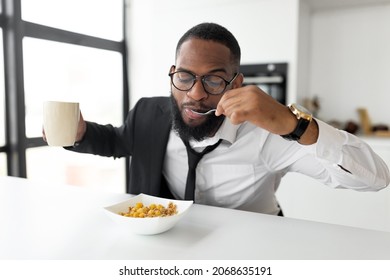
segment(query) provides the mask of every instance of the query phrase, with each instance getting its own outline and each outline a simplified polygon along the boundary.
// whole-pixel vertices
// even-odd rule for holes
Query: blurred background
[[[69,0],[63,1],[53,0],[19,0],[15,1],[2,1],[2,31],[1,72],[0,125],[1,131],[0,146],[6,146],[0,154],[0,171],[2,175],[8,174],[53,182],[92,187],[97,189],[121,192],[125,191],[125,158],[116,160],[88,155],[82,155],[68,152],[61,148],[49,147],[42,141],[42,108],[44,100],[63,100],[80,102],[80,106],[85,118],[102,123],[121,124],[124,114],[124,96],[128,96],[127,89],[127,77],[125,77],[126,54],[124,38],[124,2],[120,0]]]
[[[85,119],[104,124],[120,125],[130,108],[143,96],[169,95],[168,69],[174,62],[176,44],[181,35],[195,24],[210,21],[225,25],[237,38],[242,48],[242,70],[247,78],[245,82],[257,84],[283,103],[299,102],[310,108],[317,117],[341,129],[349,130],[369,143],[386,162],[390,164],[390,144],[388,130],[390,115],[387,105],[390,101],[390,0],[201,0],[195,1],[163,0],[1,0],[0,5],[0,83],[0,175],[16,176],[60,184],[69,184],[100,191],[125,192],[129,159],[113,159],[69,152],[61,148],[48,147],[41,137],[42,123],[42,103],[46,100],[66,100],[79,102]],[[286,216],[291,217],[390,231],[390,191],[386,190],[376,193],[362,193],[331,189],[299,174],[288,174],[283,180],[277,194]]]

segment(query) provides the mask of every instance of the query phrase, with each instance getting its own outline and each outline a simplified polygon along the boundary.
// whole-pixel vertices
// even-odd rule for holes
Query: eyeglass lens
[[[212,94],[221,94],[225,89],[228,83],[223,78],[216,75],[206,75],[201,77],[201,81],[204,88],[207,93]],[[172,82],[175,87],[179,90],[186,91],[190,90],[194,85],[197,79],[196,76],[190,73],[182,71],[183,72],[177,72],[172,74]]]

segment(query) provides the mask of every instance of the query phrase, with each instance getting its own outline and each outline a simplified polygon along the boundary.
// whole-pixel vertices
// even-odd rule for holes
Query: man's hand
[[[79,120],[77,133],[76,137],[76,141],[75,142],[81,141],[83,138],[86,132],[86,123],[83,118],[81,111],[80,114]],[[44,128],[42,128],[42,136],[44,141],[47,142],[47,141]]]
[[[292,132],[295,128],[297,124],[297,119],[291,112],[288,107],[280,103],[256,86],[252,85],[229,90],[225,92],[218,104],[216,114],[218,116],[223,114],[228,117],[233,124],[239,124],[247,121],[257,126],[265,129],[274,134],[284,135]],[[302,144],[311,144],[316,142],[318,137],[318,127],[315,121],[312,121],[307,130],[303,135],[299,142]]]
[[[81,112],[80,110],[80,115],[78,127],[76,138],[76,142],[78,142],[82,140],[86,132],[87,125],[86,124],[85,120],[84,120]]]

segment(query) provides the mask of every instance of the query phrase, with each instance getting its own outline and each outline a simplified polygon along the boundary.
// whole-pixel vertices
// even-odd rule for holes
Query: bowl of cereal
[[[181,200],[167,199],[144,194],[140,194],[125,201],[105,207],[103,208],[113,221],[126,227],[130,231],[137,234],[150,235],[162,233],[174,227],[181,218],[186,214],[193,203],[193,200]]]

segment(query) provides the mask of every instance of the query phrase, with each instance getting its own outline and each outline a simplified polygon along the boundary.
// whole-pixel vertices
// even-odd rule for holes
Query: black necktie
[[[201,158],[206,154],[210,152],[216,148],[221,143],[222,139],[221,138],[218,142],[213,145],[208,146],[201,152],[197,152],[191,148],[188,142],[183,140],[187,150],[188,159],[188,163],[189,167],[188,171],[186,184],[185,195],[184,199],[187,200],[194,200],[195,192],[196,170],[196,168]]]

